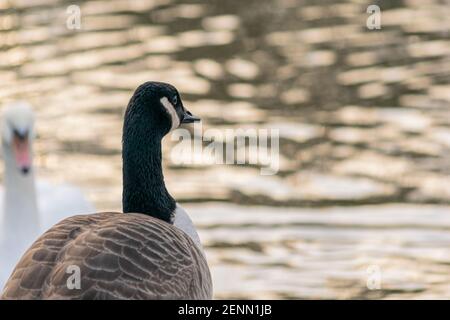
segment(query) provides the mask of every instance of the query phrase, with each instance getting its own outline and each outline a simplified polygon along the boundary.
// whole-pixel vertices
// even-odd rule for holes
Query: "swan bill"
[[[27,174],[30,170],[32,165],[31,154],[31,150],[28,134],[20,134],[15,131],[13,137],[12,143],[12,147],[17,167],[23,174]]]

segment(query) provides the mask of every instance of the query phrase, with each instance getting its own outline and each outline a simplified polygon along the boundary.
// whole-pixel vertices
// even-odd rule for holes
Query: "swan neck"
[[[28,237],[32,234],[38,234],[40,225],[38,210],[34,173],[32,166],[28,174],[24,174],[16,167],[14,156],[10,146],[3,142],[3,148],[5,168],[4,172],[4,206],[3,211],[5,220],[3,225],[7,226],[7,230],[12,230],[15,232],[25,233]]]

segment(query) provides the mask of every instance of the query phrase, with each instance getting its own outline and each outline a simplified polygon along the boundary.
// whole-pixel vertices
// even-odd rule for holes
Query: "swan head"
[[[31,146],[34,135],[34,123],[35,119],[33,110],[30,104],[24,101],[19,101],[7,105],[4,109],[1,122],[2,124],[1,130],[3,143],[4,148],[10,148],[14,156],[14,160],[18,170],[25,175],[31,170],[32,162]]]
[[[175,87],[166,83],[149,81],[141,85],[137,88],[130,101],[125,116],[126,126],[129,122],[133,126],[141,124],[154,131],[154,134],[162,137],[171,131],[177,128],[184,123],[190,123],[200,121],[200,118],[195,116],[185,108],[181,99],[180,95]]]

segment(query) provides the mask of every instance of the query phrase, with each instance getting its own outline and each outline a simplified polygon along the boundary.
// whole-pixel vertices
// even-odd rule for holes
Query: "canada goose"
[[[39,235],[59,221],[69,216],[85,212],[93,212],[93,207],[83,197],[80,191],[75,187],[64,184],[54,185],[44,181],[35,181],[33,163],[34,115],[32,108],[28,103],[22,101],[9,104],[4,108],[1,120],[1,126],[2,148],[5,168],[4,173],[4,190],[0,190],[0,288],[2,288],[19,259],[28,247],[36,240]]]
[[[212,286],[210,272],[195,229],[186,212],[180,207],[166,190],[162,169],[161,141],[166,134],[183,123],[190,123],[200,120],[186,110],[176,89],[168,84],[157,82],[146,82],[137,88],[126,109],[123,132],[123,213],[99,213],[68,218],[56,225],[40,237],[24,255],[6,284],[2,299],[212,299]],[[79,286],[67,284],[72,270],[78,270]]]

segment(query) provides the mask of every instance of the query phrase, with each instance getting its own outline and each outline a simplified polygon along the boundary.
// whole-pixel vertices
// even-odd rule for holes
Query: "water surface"
[[[213,273],[216,298],[450,298],[450,193],[448,188],[450,171],[450,85],[449,1],[415,0],[377,2],[382,10],[382,30],[366,29],[368,1],[255,0],[243,1],[182,1],[164,0],[142,1],[75,1],[81,7],[81,30],[71,30],[66,27],[67,8],[73,2],[54,0],[0,1],[0,103],[25,98],[34,104],[38,114],[36,150],[39,176],[54,181],[66,181],[79,185],[100,210],[121,211],[121,131],[123,111],[135,87],[146,80],[168,81],[176,85],[182,94],[186,106],[203,118],[203,129],[276,128],[280,130],[280,172],[273,176],[262,176],[257,165],[176,165],[169,154],[173,143],[167,137],[164,147],[167,185],[172,194],[187,207],[199,228]],[[381,276],[380,290],[370,290],[371,284],[374,276]]]

